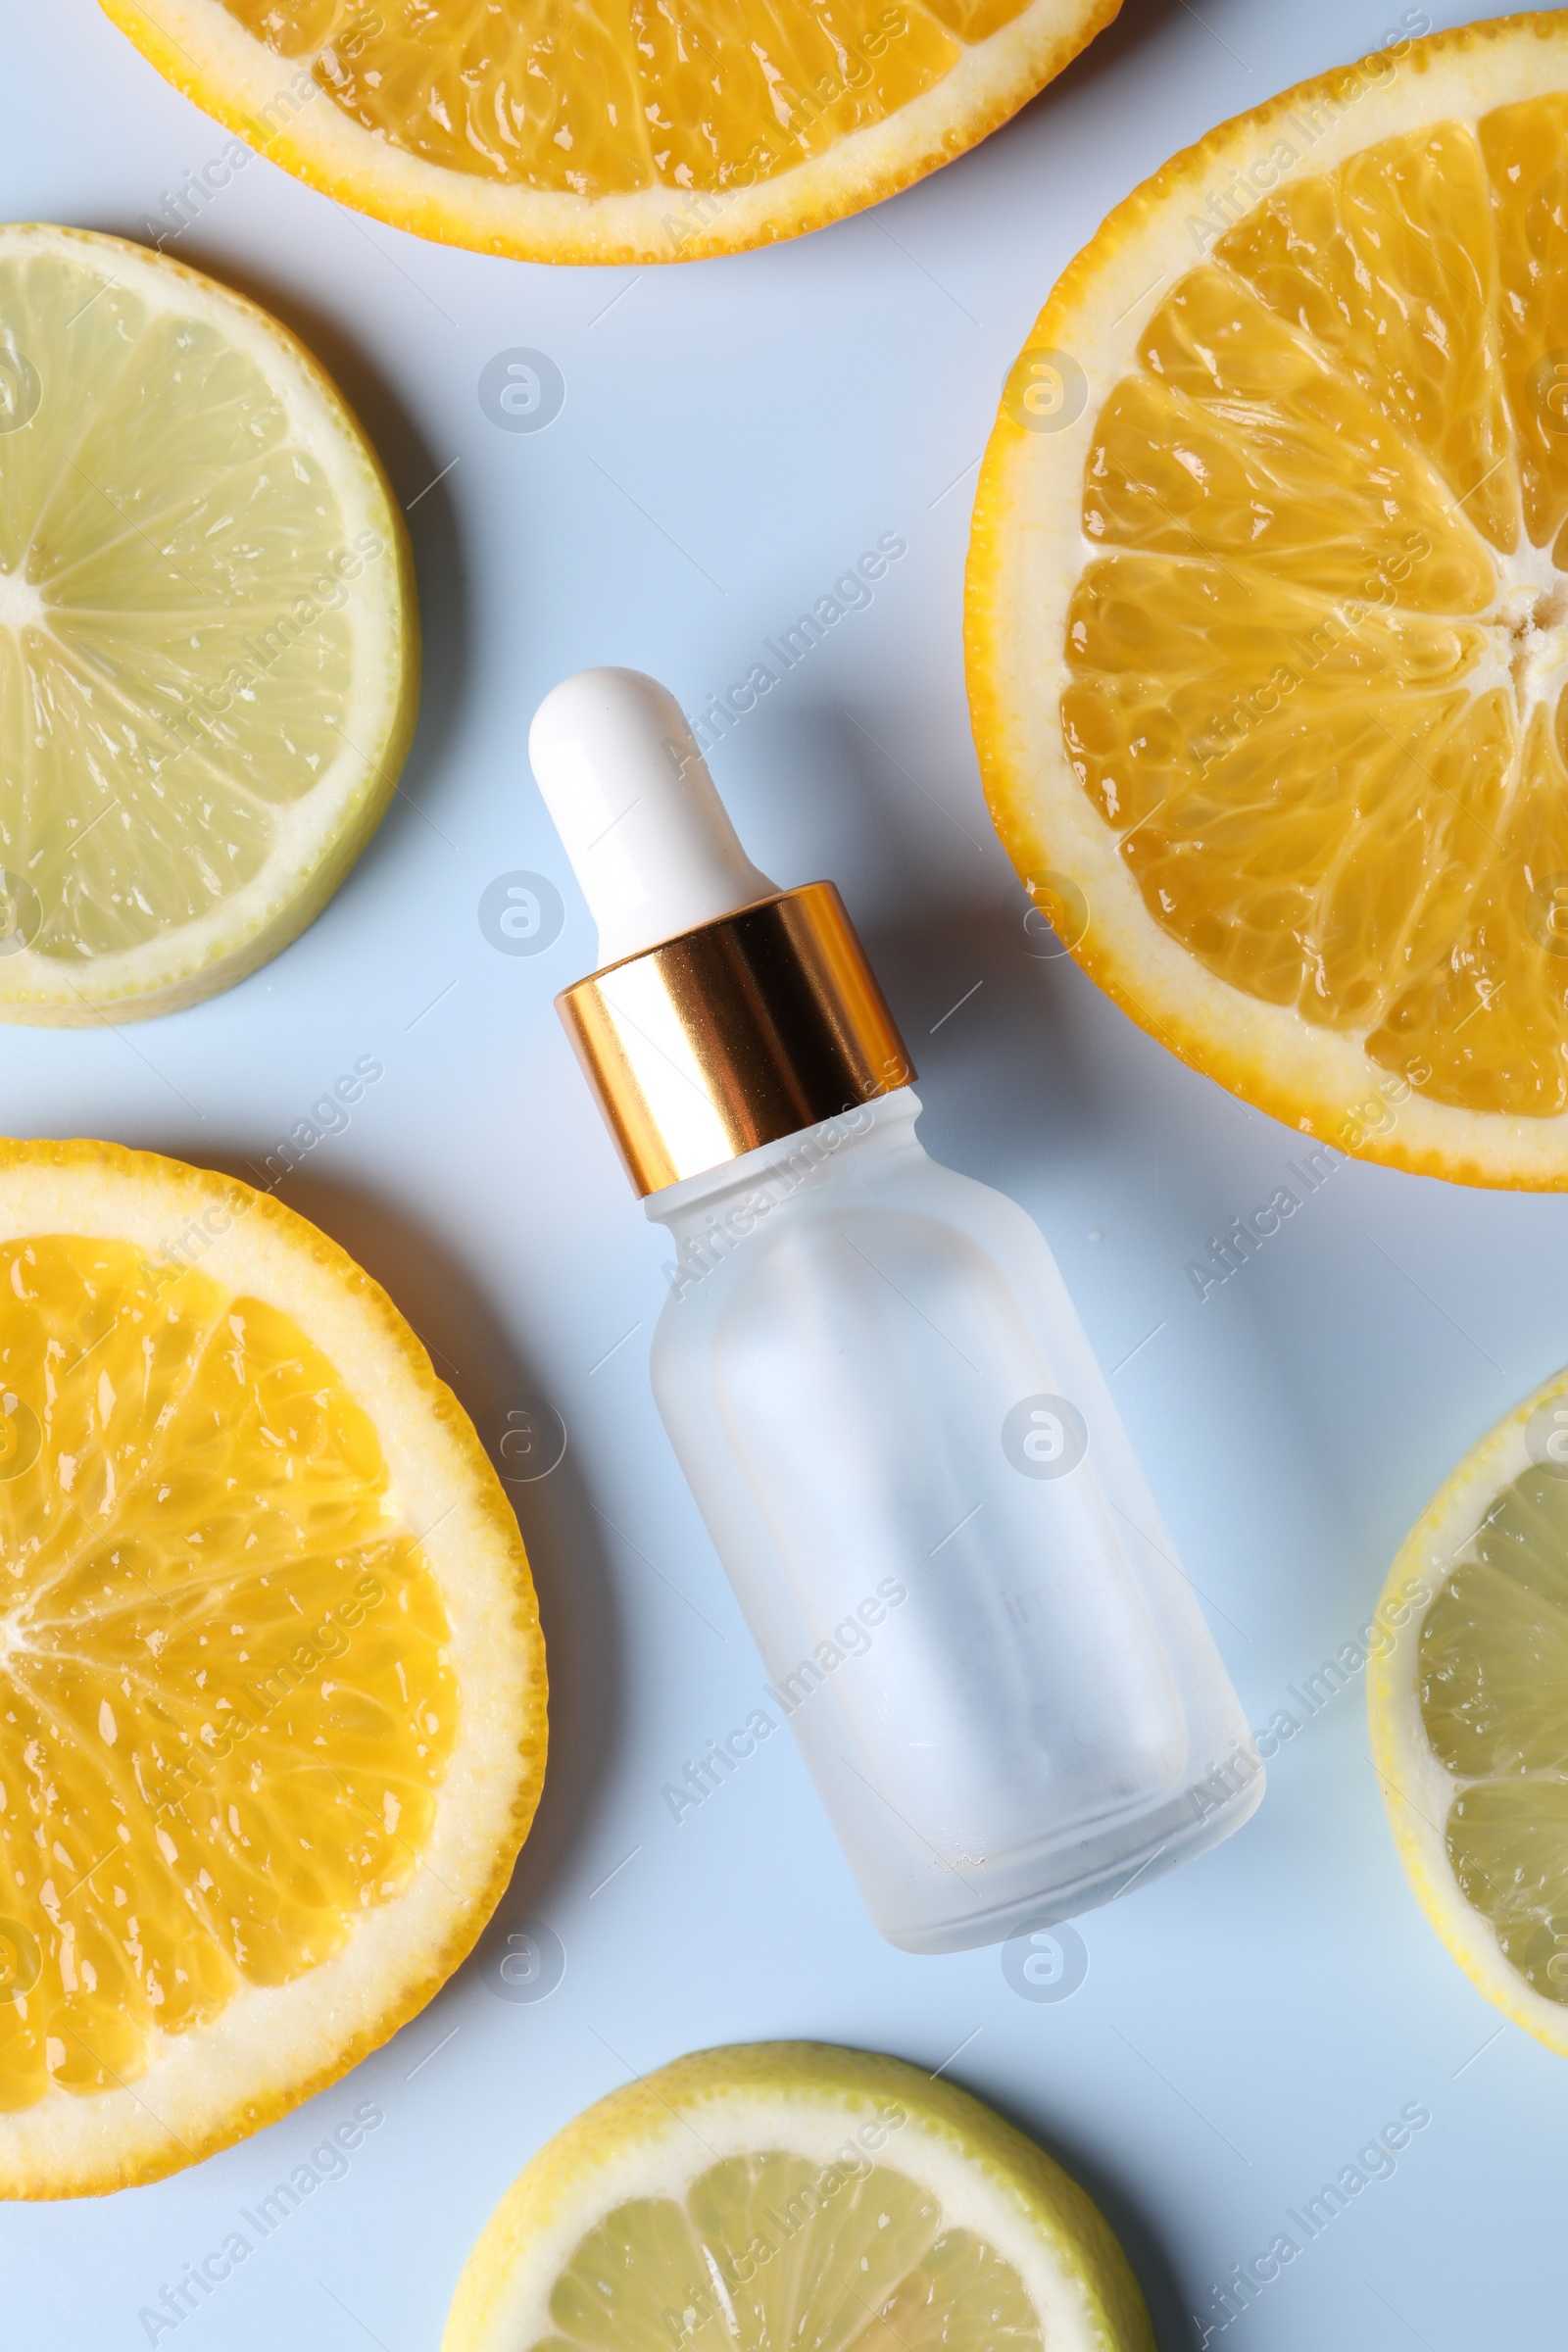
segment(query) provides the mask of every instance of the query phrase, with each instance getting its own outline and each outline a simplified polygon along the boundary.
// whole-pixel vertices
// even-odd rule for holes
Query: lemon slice
[[[1549,2047],[1568,2055],[1568,1374],[1565,1369],[1502,1421],[1460,1464],[1406,1540],[1390,1574],[1375,1620],[1368,1688],[1374,1754],[1400,1858],[1432,1926],[1488,1999]]]
[[[244,976],[311,922],[360,853],[392,793],[412,733],[417,695],[417,628],[407,536],[379,466],[340,395],[297,341],[260,309],[181,266],[117,239],[50,226],[0,226],[0,1018],[62,1024],[154,1013],[201,999]]]
[[[537,1801],[545,1751],[545,1670],[532,1585],[511,1509],[466,1419],[386,1296],[320,1233],[268,1198],[220,1177],[100,1143],[0,1145],[0,2194],[46,2198],[157,2179],[256,2130],[340,2075],[426,2002],[471,1945],[500,1895]]]
[[[588,2108],[535,2157],[499,2204],[463,2272],[443,2339],[443,2352],[1153,2352],[1146,2307],[1120,2245],[1083,2190],[1032,2143],[971,2096],[894,2059],[804,2042],[712,2049],[681,2059]]]
[[[1225,1086],[1344,1150],[1468,1182],[1568,1185],[1568,24],[1559,10],[1441,33],[1291,91],[1180,155],[1115,212],[1059,282],[1011,376],[981,479],[970,557],[967,635],[974,728],[997,825],[1042,906],[1085,910],[1073,953],[1133,1017]]]
[[[425,236],[528,259],[571,263],[660,262],[743,249],[803,232],[883,198],[971,146],[1045,86],[1117,12],[1121,0],[623,0],[601,9],[531,0],[102,0],[106,11],[173,84],[278,164],[344,202]],[[152,233],[176,234],[213,194],[198,180],[176,192]]]

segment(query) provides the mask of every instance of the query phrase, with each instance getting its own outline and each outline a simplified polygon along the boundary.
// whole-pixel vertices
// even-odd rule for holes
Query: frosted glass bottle
[[[1027,1213],[1005,1197],[930,1159],[915,1136],[918,1098],[906,1087],[814,1130],[652,1195],[645,1206],[677,1246],[653,1349],[652,1380],[662,1419],[873,1919],[891,1941],[919,1952],[958,1949],[1102,1903],[1226,1837],[1259,1801],[1263,1775],[1244,1718],[1047,1244]]]
[[[1242,1823],[1262,1795],[1262,1764],[1048,1246],[1017,1203],[929,1159],[916,1137],[912,1068],[839,895],[825,882],[781,891],[746,858],[677,705],[654,680],[609,668],[569,678],[540,706],[529,739],[534,769],[599,924],[602,967],[558,1000],[567,1030],[649,1216],[668,1229],[676,1253],[651,1357],[659,1410],[875,1923],[893,1942],[926,1953],[991,1942],[1105,1902],[1211,1845]]]

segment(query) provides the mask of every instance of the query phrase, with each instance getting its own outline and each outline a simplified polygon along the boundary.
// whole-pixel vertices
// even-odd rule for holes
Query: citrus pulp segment
[[[967,639],[974,734],[998,829],[1042,906],[1087,907],[1070,926],[1076,957],[1132,1015],[1194,1064],[1282,1118],[1346,1150],[1470,1182],[1568,1185],[1568,11],[1435,34],[1287,93],[1175,159],[1117,210],[1060,280],[1011,376],[981,476],[969,561]]]
[[[1147,2310],[1121,2247],[1088,2196],[1036,2146],[971,2096],[895,2059],[805,2042],[710,2049],[676,2061],[588,2108],[536,2156],[501,2201],[464,2269],[443,2338],[443,2352],[624,2352],[631,2345],[684,2352],[765,2352],[782,2345],[854,2352],[1153,2352]]]
[[[1447,1481],[1399,1550],[1380,1603],[1368,1683],[1374,1755],[1401,1861],[1434,1929],[1489,2000],[1549,2047],[1568,2055],[1568,1371],[1547,1382],[1482,1441]]]
[[[341,2074],[424,2004],[468,1950],[504,1887],[537,1801],[547,1738],[544,1657],[531,1580],[511,1508],[469,1424],[387,1297],[313,1226],[248,1187],[150,1155],[81,1143],[0,1146],[0,2194],[34,2197],[91,2192],[162,2176],[257,2129]]]
[[[412,735],[417,696],[417,625],[407,533],[376,460],[337,391],[296,340],[257,306],[173,262],[118,239],[50,226],[0,226],[0,1018],[61,1024],[138,1016],[192,1003],[244,976],[311,922],[349,869],[390,799]]]
[[[1121,0],[609,0],[602,6],[561,5],[559,0],[102,0],[106,10],[170,80],[271,159],[338,199],[424,236],[529,259],[572,263],[656,262],[739,250],[801,233],[881,199],[970,147],[1051,80],[1117,12]]]

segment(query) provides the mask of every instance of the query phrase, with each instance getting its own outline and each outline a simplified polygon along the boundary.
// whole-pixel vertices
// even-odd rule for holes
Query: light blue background
[[[1397,1541],[1458,1455],[1568,1352],[1568,1201],[1482,1195],[1348,1163],[1237,1279],[1200,1304],[1183,1267],[1231,1217],[1267,1200],[1299,1141],[1175,1063],[1065,963],[1035,961],[978,789],[960,673],[961,570],[974,474],[1005,371],[1061,267],[1129,187],[1222,118],[1381,42],[1402,12],[1368,0],[1129,0],[1121,22],[1054,88],[970,157],[879,210],[770,253],[657,270],[553,270],[440,249],[359,219],[257,160],[173,250],[271,305],[341,377],[411,510],[427,631],[425,713],[401,799],[339,897],[303,940],[241,988],[190,1012],[118,1032],[0,1031],[4,1125],[19,1134],[97,1134],[234,1168],[259,1158],[360,1055],[386,1074],[282,1192],[386,1282],[475,1416],[519,1387],[553,1398],[570,1430],[566,1462],[520,1503],[552,1640],[555,1741],[548,1793],[515,1886],[565,1948],[565,1979],[539,2006],[495,1999],[472,1963],[398,2039],[310,2108],[177,2179],[100,2202],[0,2211],[0,2334],[8,2352],[133,2352],[139,2313],[364,2097],[386,2122],[168,2343],[184,2352],[432,2348],[462,2261],[496,2196],[544,2139],[590,2099],[694,2045],[773,2035],[812,2035],[895,2051],[991,2096],[1073,2168],[1122,2230],[1167,2348],[1197,2342],[1190,2313],[1407,2101],[1434,2121],[1230,2332],[1245,2352],[1449,2352],[1561,2339],[1564,2068],[1483,2002],[1425,1927],[1394,1857],[1355,1688],[1279,1756],[1261,1814],[1214,1855],[1084,1923],[1089,1980],[1058,2006],[1018,1998],[993,1950],[940,1960],[901,1956],[872,1934],[793,1748],[779,1739],[677,1828],[660,1787],[752,1705],[760,1668],[655,1416],[645,1374],[663,1247],[633,1201],[568,1055],[550,1000],[593,962],[593,935],[525,767],[526,720],[551,683],[590,662],[651,668],[693,710],[884,531],[910,552],[737,730],[715,766],[754,857],[783,882],[836,876],[875,955],[921,1070],[928,1146],[1026,1202],[1054,1246],[1254,1724],[1365,1621]],[[5,213],[125,232],[227,138],[157,77],[87,0],[2,0],[0,175]],[[485,885],[515,867],[554,876],[568,907],[564,935],[533,959],[495,953],[475,919]],[[479,370],[511,346],[545,350],[566,382],[564,412],[539,434],[504,434],[479,410]]]

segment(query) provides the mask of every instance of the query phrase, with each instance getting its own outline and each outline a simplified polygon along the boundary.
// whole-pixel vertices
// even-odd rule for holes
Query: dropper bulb
[[[529,761],[599,930],[599,964],[608,964],[775,893],[776,885],[748,859],[679,706],[669,692],[651,676],[622,667],[598,667],[571,675],[552,690],[536,711],[529,733]]]

